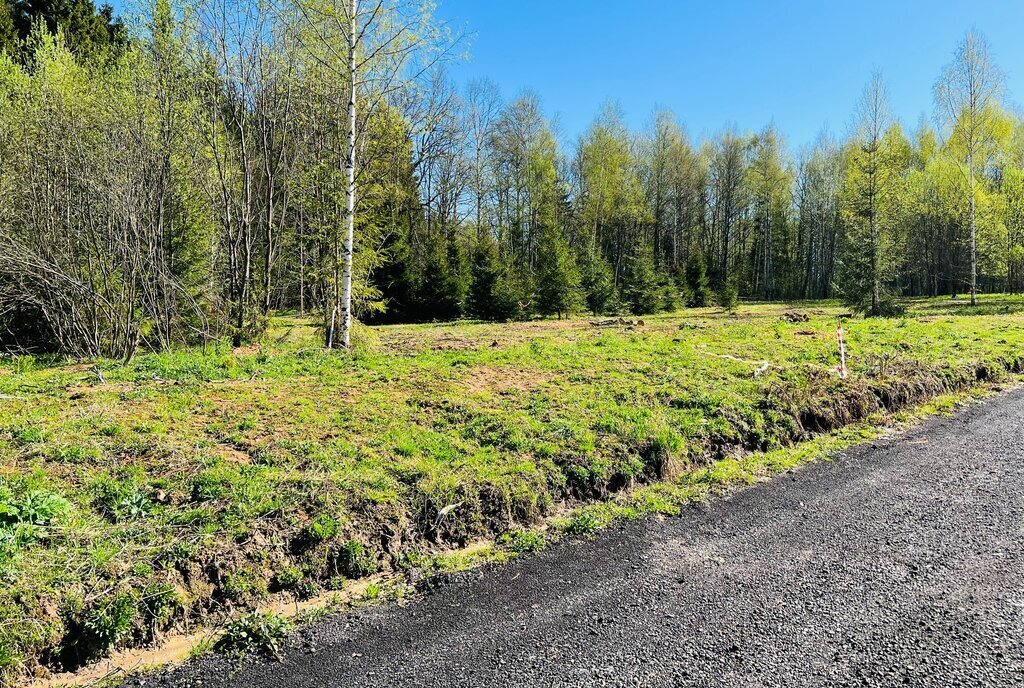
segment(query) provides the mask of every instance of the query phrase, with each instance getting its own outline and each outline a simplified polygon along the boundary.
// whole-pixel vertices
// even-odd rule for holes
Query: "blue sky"
[[[707,0],[439,0],[438,15],[457,29],[471,31],[470,60],[451,68],[456,80],[490,77],[508,98],[528,88],[539,95],[549,115],[557,115],[563,139],[571,140],[585,130],[608,98],[619,102],[631,127],[644,127],[656,107],[673,109],[693,137],[713,133],[730,124],[749,131],[773,122],[794,147],[811,142],[825,124],[836,134],[845,134],[856,102],[873,69],[881,69],[889,90],[894,114],[914,128],[922,114],[932,117],[932,85],[967,28],[976,27],[989,39],[996,62],[1007,72],[1010,103],[1024,102],[1024,0],[991,0]]]

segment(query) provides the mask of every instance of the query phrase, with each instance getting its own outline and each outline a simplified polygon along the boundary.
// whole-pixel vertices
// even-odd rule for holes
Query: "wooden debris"
[[[641,327],[645,325],[643,319],[633,320],[620,317],[596,321],[590,321],[590,324],[595,327],[613,327],[617,326],[632,327]]]

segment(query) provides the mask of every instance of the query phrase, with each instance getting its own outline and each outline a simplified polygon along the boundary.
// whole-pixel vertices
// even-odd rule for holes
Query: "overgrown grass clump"
[[[975,311],[947,299],[913,302],[903,318],[846,320],[849,378],[839,378],[835,324],[842,310],[834,304],[742,305],[735,314],[707,308],[647,319],[644,324],[596,326],[584,319],[503,325],[467,324],[375,328],[372,345],[348,354],[322,351],[310,324],[298,318],[279,319],[261,347],[149,354],[124,365],[110,361],[61,361],[21,357],[0,359],[0,672],[9,679],[37,669],[72,669],[114,649],[148,643],[179,624],[235,618],[278,594],[307,598],[342,587],[344,581],[393,570],[449,570],[543,548],[546,540],[537,527],[567,506],[589,506],[557,524],[566,533],[587,534],[602,526],[621,506],[617,495],[635,494],[628,509],[670,512],[689,495],[756,476],[729,457],[777,449],[867,419],[1021,371],[1024,356],[1024,299],[988,297],[992,302]],[[231,635],[275,639],[277,631],[261,616]],[[445,554],[481,540],[499,540],[496,548],[458,556]],[[778,470],[766,460],[757,471]]]

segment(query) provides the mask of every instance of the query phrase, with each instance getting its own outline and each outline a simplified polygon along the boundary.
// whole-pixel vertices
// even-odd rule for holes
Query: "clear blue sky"
[[[618,100],[631,127],[643,127],[656,107],[673,109],[693,137],[716,132],[729,123],[747,131],[774,122],[794,147],[811,142],[824,124],[837,134],[845,133],[858,97],[874,68],[881,69],[888,85],[894,114],[913,128],[923,113],[932,117],[932,85],[967,28],[977,28],[988,37],[996,61],[1008,75],[1010,103],[1024,102],[1024,0],[439,0],[438,15],[457,29],[473,32],[469,61],[451,69],[457,81],[488,76],[508,98],[528,87],[539,95],[549,115],[557,115],[562,136],[570,141],[587,128],[606,100]]]

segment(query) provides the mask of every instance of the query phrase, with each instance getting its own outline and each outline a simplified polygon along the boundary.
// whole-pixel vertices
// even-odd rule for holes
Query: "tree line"
[[[260,337],[273,311],[296,310],[317,317],[327,346],[349,347],[354,322],[385,323],[469,318],[507,320],[583,312],[640,314],[715,303],[731,309],[739,297],[769,300],[840,297],[868,315],[896,313],[900,296],[1018,291],[1024,287],[1024,122],[1005,105],[1002,76],[981,36],[968,32],[936,80],[934,116],[909,129],[891,117],[882,76],[872,77],[844,137],[822,133],[814,143],[793,151],[772,125],[753,133],[729,128],[699,140],[689,137],[672,112],[656,112],[648,127],[631,132],[617,106],[609,104],[577,140],[564,146],[538,98],[528,92],[508,100],[488,81],[455,84],[444,69],[463,49],[461,41],[419,0],[204,0],[178,5],[160,0],[127,23],[89,1],[7,0],[0,13],[0,346],[129,358],[138,350],[229,340],[236,345]]]

